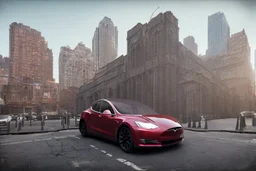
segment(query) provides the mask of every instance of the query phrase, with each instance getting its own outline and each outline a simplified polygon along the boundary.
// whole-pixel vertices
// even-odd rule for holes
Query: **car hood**
[[[182,127],[181,124],[179,124],[177,120],[170,116],[157,114],[158,115],[138,115],[134,117],[137,117],[133,119],[135,119],[135,122],[137,118],[137,121],[148,122],[152,123],[160,127],[160,128],[167,129],[177,127]]]

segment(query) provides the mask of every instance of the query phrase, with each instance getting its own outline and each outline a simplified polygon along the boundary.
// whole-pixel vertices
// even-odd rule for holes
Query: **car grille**
[[[170,145],[174,143],[178,142],[182,140],[182,138],[177,139],[173,140],[163,141],[160,143],[163,145]]]
[[[183,127],[176,127],[168,129],[168,131],[174,131],[175,132],[181,129]]]
[[[162,136],[176,136],[177,134],[181,134],[182,132],[182,127],[173,127],[175,128],[171,128],[165,131],[160,135]]]

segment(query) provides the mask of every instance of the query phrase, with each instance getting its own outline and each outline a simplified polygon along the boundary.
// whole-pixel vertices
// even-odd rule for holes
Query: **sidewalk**
[[[237,118],[227,118],[229,119],[224,119],[208,120],[207,126],[208,126],[207,132],[208,131],[217,131],[234,132],[239,132],[241,131],[236,131],[236,126]],[[250,118],[246,118],[246,126],[243,132],[255,132],[256,134],[256,127],[254,126],[252,126],[252,119]],[[183,127],[189,130],[195,130],[202,131],[206,129],[204,129],[205,123],[203,120],[201,123],[201,129],[199,128],[188,128],[188,123],[184,123],[181,125],[185,126]],[[197,121],[196,126],[198,126],[198,122]],[[192,122],[191,125],[192,127]]]
[[[63,128],[63,126],[61,124],[61,120],[45,120],[45,124],[42,131],[41,126],[41,121],[32,121],[32,125],[30,127],[30,121],[24,121],[24,126],[20,128],[22,129],[18,131],[18,126],[16,129],[15,126],[15,121],[11,121],[10,130],[10,134],[22,133],[37,132],[42,132],[55,131],[62,130]],[[72,129],[79,128],[75,126],[75,119],[71,119],[69,129]],[[64,129],[67,129],[67,125],[66,124]]]

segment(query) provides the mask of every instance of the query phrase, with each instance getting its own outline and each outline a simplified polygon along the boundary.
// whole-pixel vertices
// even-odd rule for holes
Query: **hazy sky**
[[[216,12],[220,11],[224,12],[230,26],[231,34],[241,31],[244,28],[249,39],[252,57],[256,46],[256,3],[252,1],[246,0],[241,1],[237,0],[233,1],[229,0],[222,2],[217,0],[213,1],[208,0],[204,2],[203,0],[168,0],[170,1],[144,0],[129,1],[107,0],[103,1],[97,0],[48,0],[15,0],[0,0],[0,53],[4,56],[9,56],[9,25],[13,22],[20,22],[33,28],[41,32],[47,41],[49,48],[53,50],[54,60],[54,77],[58,83],[58,60],[60,47],[68,45],[73,49],[81,40],[87,47],[92,48],[92,39],[95,29],[104,16],[110,17],[114,23],[118,28],[118,40],[119,44],[118,55],[125,54],[127,46],[126,41],[127,31],[139,22],[144,23],[148,22],[153,11],[159,6],[160,8],[155,12],[154,16],[161,12],[172,11],[178,19],[180,31],[179,37],[182,43],[184,37],[190,35],[194,36],[198,46],[198,52],[204,54],[207,47],[207,22],[208,16]]]

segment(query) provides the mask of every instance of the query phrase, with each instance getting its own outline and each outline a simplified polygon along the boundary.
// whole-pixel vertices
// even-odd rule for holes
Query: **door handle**
[[[101,118],[103,116],[99,115],[97,116]]]

